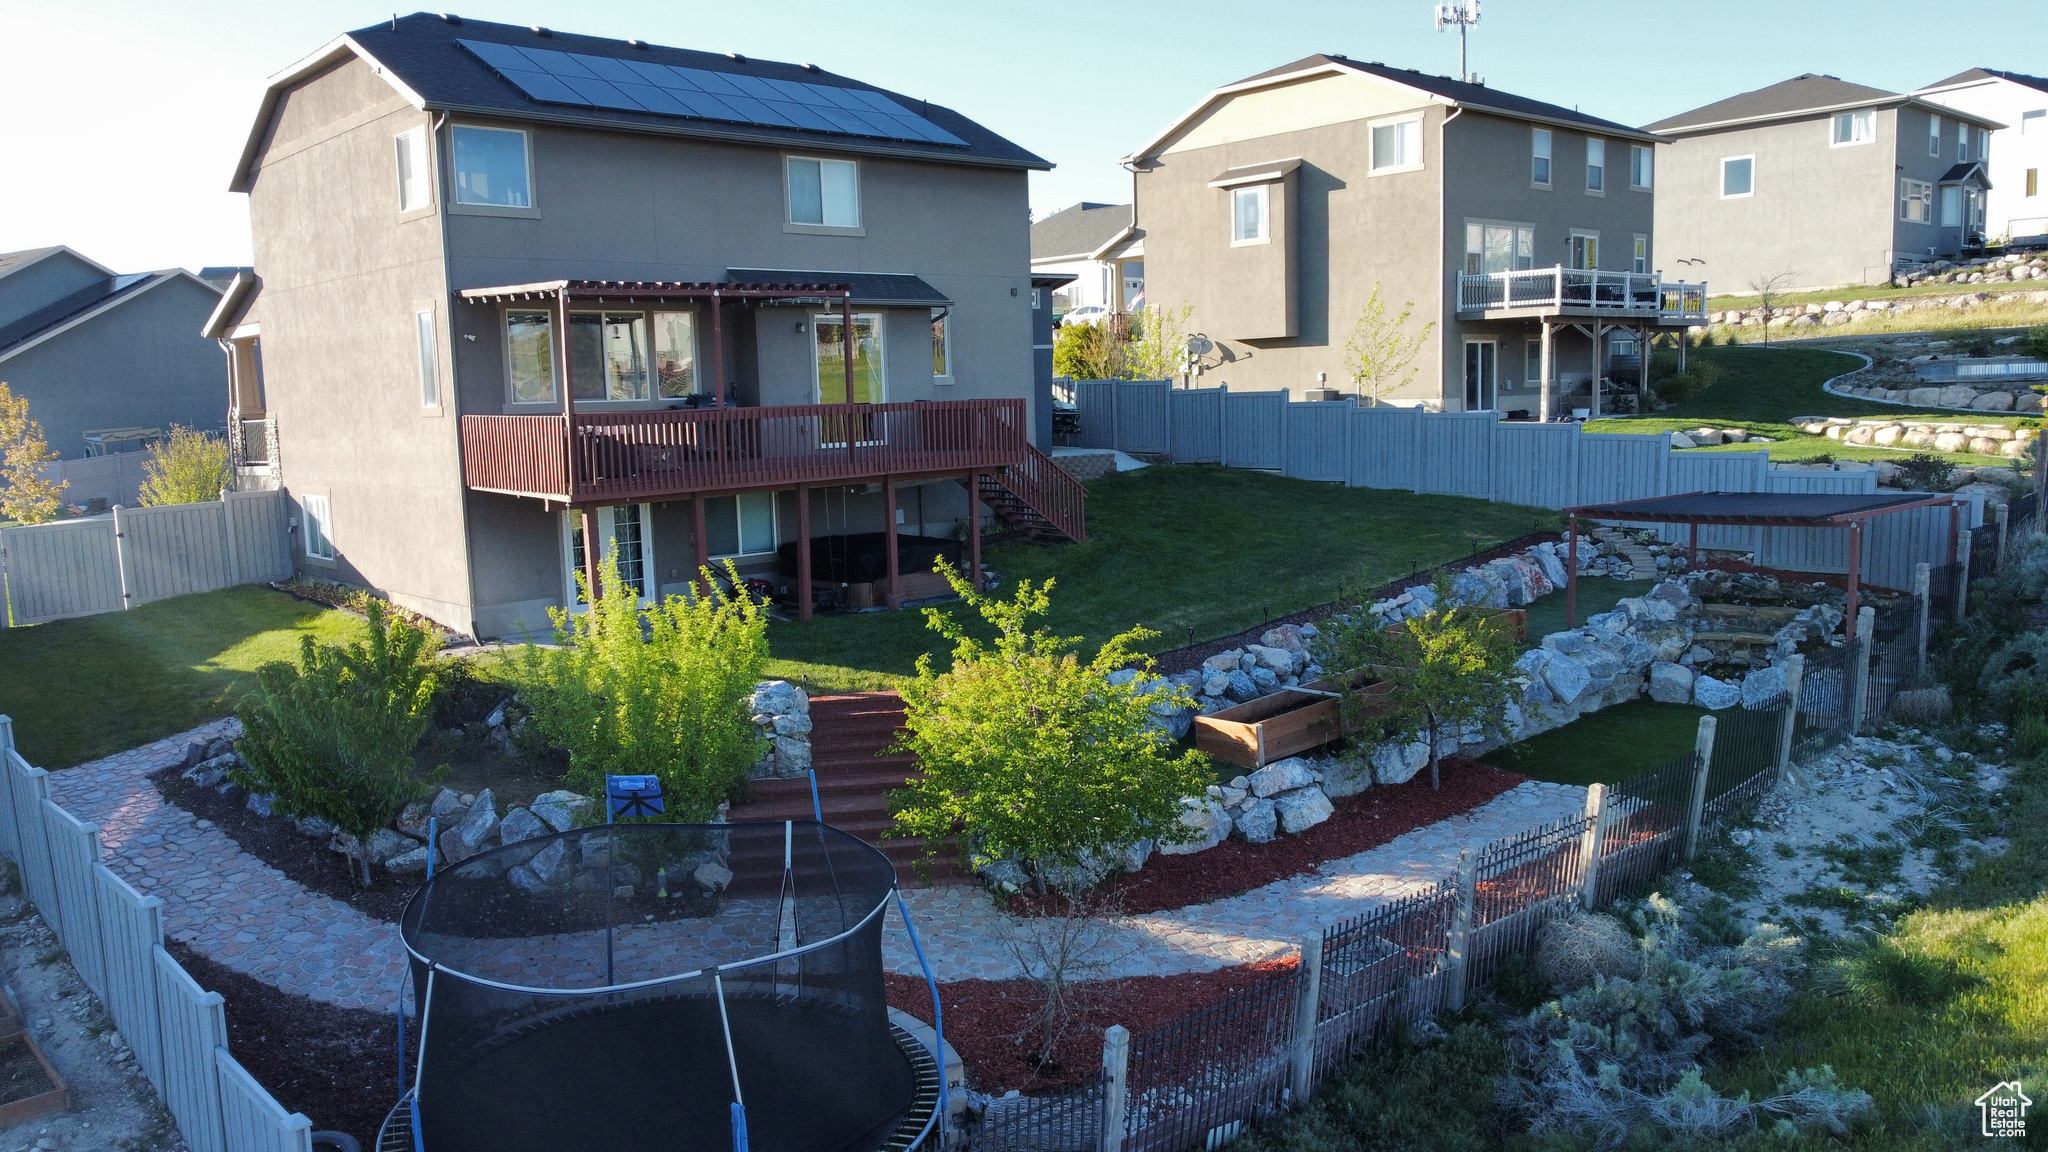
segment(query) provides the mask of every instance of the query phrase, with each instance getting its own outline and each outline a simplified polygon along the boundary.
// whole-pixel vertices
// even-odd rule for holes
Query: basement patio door
[[[593,515],[602,536],[600,558],[615,547],[621,582],[633,589],[643,604],[652,603],[651,506],[645,503],[601,507]],[[588,603],[577,576],[584,571],[586,542],[580,512],[572,508],[562,514],[562,527],[565,599],[573,612],[586,610]]]
[[[1496,407],[1496,393],[1498,345],[1494,340],[1470,340],[1465,343],[1465,411],[1490,411]]]

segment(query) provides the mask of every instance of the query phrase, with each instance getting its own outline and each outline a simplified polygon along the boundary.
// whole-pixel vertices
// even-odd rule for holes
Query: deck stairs
[[[1085,540],[1085,486],[1058,466],[1050,457],[1027,445],[1025,458],[1017,464],[980,475],[980,495],[1000,519],[1028,539],[1042,543]]]

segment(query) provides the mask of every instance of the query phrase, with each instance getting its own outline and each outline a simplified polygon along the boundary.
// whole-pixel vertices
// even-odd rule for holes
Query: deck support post
[[[1784,665],[1786,699],[1781,719],[1776,760],[1776,779],[1780,784],[1788,778],[1798,718],[1805,660],[1804,656],[1795,654],[1787,658]]]
[[[890,476],[883,479],[884,497],[885,542],[887,583],[886,592],[886,604],[891,611],[899,610],[902,605],[899,580],[900,574],[898,515],[898,497],[895,477]]]
[[[1548,424],[1555,415],[1554,380],[1554,328],[1550,320],[1545,319],[1540,322],[1541,331],[1540,346],[1540,422]]]
[[[587,585],[586,594],[588,603],[594,608],[601,595],[600,578],[601,558],[604,546],[599,527],[601,518],[593,507],[586,505],[580,508],[581,523],[584,545],[584,572]]]
[[[1446,943],[1445,960],[1445,1009],[1454,1013],[1462,1009],[1469,980],[1469,949],[1476,890],[1477,858],[1470,847],[1461,850],[1455,874],[1457,895]]]
[[[1689,803],[1684,844],[1684,859],[1694,860],[1698,852],[1704,808],[1712,764],[1712,756],[1718,722],[1713,715],[1700,717],[1696,736],[1695,769]]]
[[[709,570],[708,535],[707,531],[705,497],[699,493],[692,496],[692,512],[695,570],[692,574],[692,581],[698,588],[700,594],[707,595],[711,592],[712,582]]]
[[[798,547],[797,554],[797,594],[800,620],[809,621],[813,616],[811,545],[810,490],[807,486],[798,486],[797,492]]]
[[[982,503],[979,491],[980,473],[971,471],[966,478],[968,498],[969,581],[977,593],[983,590],[981,531]]]
[[[1579,570],[1578,557],[1578,517],[1572,513],[1568,518],[1567,598],[1567,629],[1576,628],[1576,594]]]
[[[1323,940],[1321,932],[1311,932],[1301,940],[1295,1018],[1290,1047],[1290,1090],[1293,1104],[1297,1107],[1305,1106],[1313,1092],[1314,1082],[1315,1042],[1320,1002],[1320,978],[1323,955]]]
[[[709,303],[712,350],[713,392],[720,410],[725,407],[725,378],[724,345],[722,327],[722,300],[718,291],[714,288]]]

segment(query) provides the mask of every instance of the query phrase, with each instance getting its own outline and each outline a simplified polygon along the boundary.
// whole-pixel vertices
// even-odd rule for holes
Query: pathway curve
[[[1585,788],[1530,780],[1468,812],[1413,831],[1365,852],[1324,863],[1316,873],[1277,881],[1224,900],[1120,919],[1093,951],[1091,979],[1199,972],[1292,954],[1303,937],[1417,891],[1453,873],[1460,852],[1584,810]],[[921,941],[938,980],[1013,978],[1024,974],[1008,942],[1012,925],[981,887],[959,886],[905,891]],[[898,914],[890,915],[884,934],[884,962],[891,971],[914,975],[921,972]]]

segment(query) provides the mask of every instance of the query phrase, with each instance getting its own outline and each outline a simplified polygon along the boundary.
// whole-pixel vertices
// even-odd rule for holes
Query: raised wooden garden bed
[[[69,1108],[68,1088],[29,1034],[22,1032],[0,1040],[0,1129]]]

